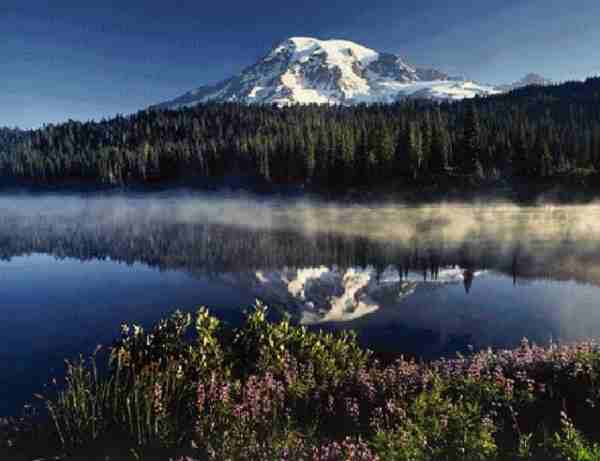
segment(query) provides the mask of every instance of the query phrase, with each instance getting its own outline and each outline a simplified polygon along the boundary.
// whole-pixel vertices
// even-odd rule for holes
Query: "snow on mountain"
[[[174,109],[209,101],[276,104],[280,105],[318,103],[330,104],[387,103],[410,97],[444,100],[457,100],[499,93],[496,88],[467,80],[452,78],[438,70],[413,67],[398,56],[387,53],[380,53],[350,41],[340,40],[320,40],[308,37],[293,37],[281,43],[255,64],[245,69],[241,74],[214,85],[201,87],[173,100],[160,104],[154,107]]]
[[[545,78],[538,74],[534,73],[530,73],[521,79],[511,84],[505,85],[501,85],[497,88],[502,91],[506,92],[521,88],[528,86],[545,86],[552,85],[553,81]]]

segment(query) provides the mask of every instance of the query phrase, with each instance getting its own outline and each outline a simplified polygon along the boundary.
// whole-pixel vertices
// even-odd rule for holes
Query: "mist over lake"
[[[403,204],[353,204],[305,199],[269,198],[238,194],[209,194],[180,191],[160,194],[5,194],[0,197],[0,312],[0,414],[14,413],[52,378],[63,374],[63,359],[91,353],[98,344],[110,345],[124,320],[149,325],[177,308],[191,312],[204,304],[225,321],[235,326],[257,298],[267,303],[274,318],[285,316],[312,329],[355,329],[364,345],[383,353],[402,353],[430,359],[476,348],[514,348],[524,336],[537,343],[597,338],[600,324],[597,300],[600,296],[600,205],[544,205],[522,207],[509,203],[449,203],[414,206]]]

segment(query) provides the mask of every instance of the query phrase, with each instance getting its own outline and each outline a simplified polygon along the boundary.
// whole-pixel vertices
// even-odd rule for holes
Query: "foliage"
[[[570,461],[600,461],[600,445],[595,443],[591,444],[585,441],[581,434],[569,419],[565,413],[561,413],[561,430],[555,434],[551,444],[551,451],[555,459]]]
[[[155,448],[189,451],[187,459],[222,460],[305,459],[319,461],[363,460],[468,461],[523,459],[597,460],[600,453],[596,440],[597,403],[600,397],[600,350],[593,344],[535,346],[524,340],[517,350],[484,352],[422,364],[402,357],[385,366],[358,345],[354,335],[335,335],[309,331],[286,320],[276,323],[269,322],[266,307],[259,303],[241,328],[231,332],[203,308],[195,316],[177,312],[147,332],[137,325],[123,325],[121,338],[111,348],[108,370],[98,373],[95,358],[68,365],[65,386],[56,397],[46,398],[56,436],[67,450],[112,437],[129,440],[129,446],[140,452]]]
[[[447,460],[476,461],[491,460],[495,458],[497,451],[494,435],[496,428],[491,418],[484,416],[478,403],[461,400],[453,401],[444,396],[444,385],[436,380],[429,391],[421,393],[408,407],[400,423],[393,428],[379,431],[375,437],[375,446],[383,461],[406,461]]]

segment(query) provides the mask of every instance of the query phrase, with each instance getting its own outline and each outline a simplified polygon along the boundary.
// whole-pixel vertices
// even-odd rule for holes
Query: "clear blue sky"
[[[84,120],[131,112],[176,96],[195,87],[228,77],[255,61],[276,43],[292,35],[350,39],[382,51],[399,53],[417,65],[431,65],[452,74],[460,74],[489,83],[511,82],[532,71],[560,81],[600,74],[600,1],[596,0],[405,0],[252,0],[248,1],[168,0],[0,0],[0,126],[34,127],[70,118]]]

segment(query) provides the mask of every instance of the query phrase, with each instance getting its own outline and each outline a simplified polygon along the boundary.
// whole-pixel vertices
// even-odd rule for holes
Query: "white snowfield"
[[[171,101],[157,105],[156,107],[174,109],[212,101],[286,105],[315,103],[319,104],[348,105],[363,103],[389,103],[408,98],[419,98],[437,100],[458,100],[501,93],[528,84],[546,84],[546,80],[532,73],[517,83],[495,87],[464,79],[452,78],[438,70],[416,68],[405,62],[401,57],[386,53],[381,53],[350,41],[342,40],[321,40],[309,37],[293,37],[281,43],[255,64],[247,68],[239,75],[215,85],[201,87]]]

